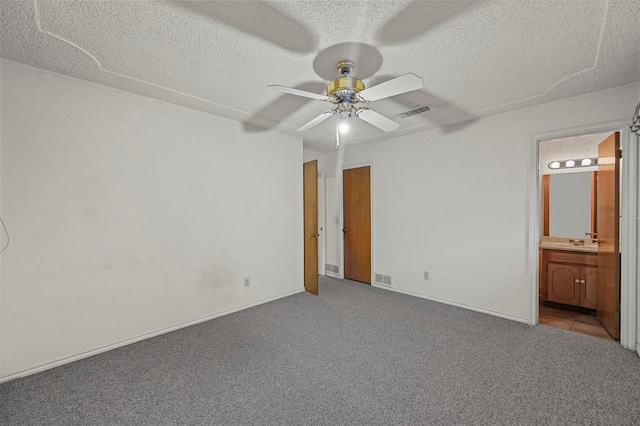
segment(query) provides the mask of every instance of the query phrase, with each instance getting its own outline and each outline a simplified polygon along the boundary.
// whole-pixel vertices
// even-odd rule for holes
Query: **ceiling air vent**
[[[397,114],[397,116],[401,118],[405,118],[418,114],[428,111],[432,108],[426,105],[424,106],[418,107],[414,109],[401,113]]]

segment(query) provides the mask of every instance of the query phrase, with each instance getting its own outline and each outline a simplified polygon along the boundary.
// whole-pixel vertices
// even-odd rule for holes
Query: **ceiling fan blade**
[[[305,131],[310,129],[314,127],[327,119],[331,116],[337,112],[334,110],[328,110],[313,119],[298,129],[296,130],[299,131]]]
[[[366,89],[358,93],[358,97],[364,101],[369,102],[393,96],[423,88],[423,82],[422,78],[413,73],[409,73],[385,82],[368,89]]]
[[[331,98],[327,97],[326,95],[322,95],[309,92],[297,89],[279,85],[268,85],[267,88],[273,89],[282,92],[295,95],[309,98],[314,99],[326,101],[331,101]]]
[[[392,120],[374,111],[367,108],[361,108],[356,111],[356,116],[378,128],[386,132],[392,131],[398,128],[399,124]]]

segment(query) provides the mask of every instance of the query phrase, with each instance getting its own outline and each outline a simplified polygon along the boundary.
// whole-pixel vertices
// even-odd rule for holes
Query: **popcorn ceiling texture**
[[[267,90],[267,84],[278,84],[322,92],[334,64],[314,63],[314,59],[361,57],[366,87],[411,71],[424,78],[425,89],[370,104],[373,109],[389,117],[427,103],[433,110],[399,121],[400,129],[388,135],[365,123],[358,122],[350,136],[357,143],[370,142],[520,108],[640,81],[640,3],[635,0],[564,2],[542,0],[522,2],[503,0],[487,2],[408,1],[194,2],[176,1],[154,2],[111,1],[107,2],[33,1],[3,1],[0,28],[2,58],[237,120],[250,132],[270,127],[291,134],[299,127],[331,105]],[[331,119],[303,135],[308,148],[324,150],[332,147]]]

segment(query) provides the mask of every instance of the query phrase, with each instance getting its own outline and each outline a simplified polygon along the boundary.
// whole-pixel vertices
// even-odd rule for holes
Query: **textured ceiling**
[[[369,87],[410,71],[424,78],[424,89],[367,105],[401,124],[397,131],[387,134],[360,120],[355,120],[346,142],[354,145],[438,127],[450,132],[479,117],[640,81],[640,0],[427,1],[161,1],[88,1],[2,0],[0,57],[240,121],[247,132],[260,132],[268,128],[303,137],[307,148],[323,151],[333,150],[335,122],[330,119],[308,132],[296,133],[296,129],[332,106],[327,103],[268,90],[268,84],[284,85],[323,94],[327,80],[338,77],[334,63],[348,58],[356,63],[355,73]],[[407,118],[398,118],[396,114],[427,104],[432,110]]]

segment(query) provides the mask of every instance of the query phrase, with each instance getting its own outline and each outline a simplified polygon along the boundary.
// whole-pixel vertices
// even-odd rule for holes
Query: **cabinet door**
[[[548,300],[554,302],[579,306],[580,304],[580,267],[576,266],[548,262]]]
[[[580,290],[580,306],[595,309],[597,308],[597,290],[598,286],[597,277],[598,270],[597,267],[587,266],[581,267]]]

